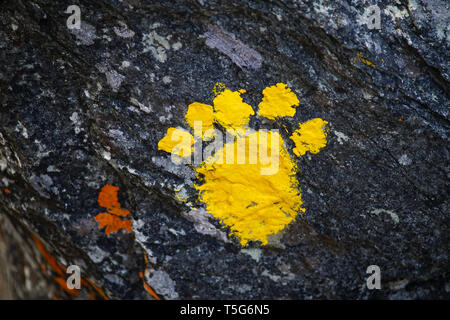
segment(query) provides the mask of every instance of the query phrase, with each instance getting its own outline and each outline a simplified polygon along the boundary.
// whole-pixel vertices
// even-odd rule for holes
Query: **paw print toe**
[[[179,158],[189,157],[193,152],[194,137],[187,131],[183,129],[176,128],[170,127],[172,128],[168,128],[166,135],[158,142],[158,149],[165,151],[172,154]]]
[[[226,89],[219,94],[213,99],[215,114],[215,118],[217,122],[227,129],[235,129],[242,128],[248,124],[251,115],[254,115],[254,111],[253,108],[242,100],[241,94],[245,93],[245,90],[232,91],[228,89]]]
[[[214,111],[212,106],[204,104],[198,102],[194,102],[188,106],[187,112],[185,116],[186,121],[191,128],[194,129],[194,136],[197,138],[209,138],[210,134],[205,135],[205,133],[209,133],[213,129],[214,115]],[[196,123],[201,126],[199,131],[196,127]]]
[[[263,98],[261,102],[258,106],[259,108],[258,115],[272,120],[276,119],[278,117],[290,117],[294,116],[296,111],[295,107],[299,106],[299,101],[297,97],[286,84],[279,83],[274,86],[267,87],[263,91]]]
[[[313,154],[317,154],[320,150],[326,146],[327,142],[326,138],[328,130],[326,126],[328,122],[319,118],[316,118],[300,124],[299,123],[299,128],[295,131],[293,133],[289,138],[295,143],[295,147],[293,150],[294,154],[298,156],[302,156],[308,152]]]

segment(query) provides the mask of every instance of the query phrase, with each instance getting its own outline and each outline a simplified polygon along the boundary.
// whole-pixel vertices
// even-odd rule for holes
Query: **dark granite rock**
[[[448,167],[450,10],[448,1],[430,0],[376,1],[381,13],[380,29],[369,29],[361,17],[373,1],[215,1],[73,0],[69,1],[13,0],[3,1],[0,19],[0,272],[4,298],[68,298],[55,281],[59,271],[72,264],[80,266],[83,279],[90,279],[78,297],[114,298],[152,299],[142,281],[146,281],[161,298],[245,299],[260,298],[295,299],[324,298],[366,299],[371,298],[413,299],[450,298]],[[298,123],[319,116],[331,125],[326,152],[300,158],[297,163],[306,213],[300,216],[266,246],[253,243],[244,248],[198,206],[198,213],[178,200],[171,185],[187,185],[188,197],[197,198],[192,185],[196,174],[186,165],[175,166],[168,155],[156,148],[169,126],[186,126],[183,118],[189,104],[195,101],[211,104],[213,84],[222,82],[232,89],[246,89],[245,102],[257,107],[265,87],[282,81],[295,91],[302,104],[293,118],[279,121],[291,134]],[[107,184],[118,186],[121,206],[131,211],[134,234],[122,230],[107,237],[93,217],[105,210],[96,203],[101,188]],[[381,267],[382,290],[366,289],[366,267],[375,264]],[[66,7],[75,4],[81,8],[81,30],[68,29]],[[39,250],[40,240],[57,264]],[[250,124],[255,128],[265,124],[255,117]]]

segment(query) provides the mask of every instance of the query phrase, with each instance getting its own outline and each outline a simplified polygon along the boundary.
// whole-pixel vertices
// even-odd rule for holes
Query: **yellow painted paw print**
[[[278,130],[252,130],[248,125],[251,116],[255,115],[254,109],[241,99],[246,90],[231,91],[221,84],[215,84],[213,106],[196,102],[189,105],[185,118],[192,131],[179,128],[169,128],[166,135],[158,142],[158,149],[171,153],[173,161],[191,163],[192,158],[198,181],[195,187],[199,192],[199,200],[205,204],[206,210],[230,229],[230,236],[237,236],[244,247],[249,241],[259,241],[265,246],[268,242],[268,237],[285,228],[300,212],[304,212],[299,183],[295,176],[298,169]],[[263,98],[259,105],[258,116],[271,120],[283,117],[293,117],[299,104],[297,96],[283,82],[263,89]],[[327,121],[316,118],[300,124],[290,137],[296,147],[291,151],[297,156],[303,156],[308,152],[316,154],[327,145]],[[226,133],[225,139],[222,132]]]

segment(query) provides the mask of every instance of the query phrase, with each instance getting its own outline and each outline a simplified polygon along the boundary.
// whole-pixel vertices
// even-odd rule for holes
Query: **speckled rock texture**
[[[0,298],[78,298],[153,299],[152,290],[162,299],[409,299],[450,298],[448,165],[450,8],[448,1],[433,0],[365,1],[215,1],[73,0],[67,1],[3,0],[0,18]],[[305,211],[265,246],[252,242],[243,248],[197,200],[195,172],[187,165],[175,165],[168,154],[156,148],[168,127],[187,127],[184,118],[188,105],[195,101],[212,104],[213,88],[218,81],[235,90],[245,89],[244,101],[256,107],[266,86],[285,82],[297,95],[301,104],[293,118],[280,119],[275,125],[291,134],[299,123],[319,116],[329,122],[328,144],[322,152],[296,159]],[[122,208],[129,209],[133,232],[121,231],[107,235],[93,218],[105,210],[96,202],[101,188],[108,184],[119,187],[118,196]],[[76,296],[60,288],[58,270],[77,264],[88,284]],[[366,268],[377,264],[381,270],[382,290],[368,290]],[[376,4],[380,10],[380,28],[369,29],[362,16],[368,7]],[[69,29],[66,24],[68,5],[78,5],[81,10],[81,29]],[[194,208],[179,200],[172,186],[184,186]],[[258,116],[249,123],[252,129],[267,126]]]

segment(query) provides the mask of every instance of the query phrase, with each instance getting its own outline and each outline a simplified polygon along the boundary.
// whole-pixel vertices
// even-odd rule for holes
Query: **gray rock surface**
[[[0,283],[5,298],[70,298],[55,282],[58,272],[38,244],[40,240],[61,269],[73,264],[79,265],[84,279],[90,279],[77,298],[154,299],[145,289],[144,280],[162,299],[243,299],[264,298],[287,299],[363,299],[372,298],[405,299],[450,298],[448,167],[450,10],[448,1],[430,0],[375,1],[215,1],[73,0],[69,1],[4,0],[0,16]],[[326,151],[297,159],[300,185],[306,211],[266,246],[251,242],[245,249],[213,218],[208,216],[200,202],[193,209],[178,199],[171,186],[185,185],[188,198],[196,200],[195,173],[186,165],[177,166],[156,146],[169,127],[186,126],[184,116],[188,105],[195,101],[212,104],[212,89],[218,81],[231,88],[248,90],[243,100],[256,107],[265,87],[280,82],[288,84],[301,100],[295,117],[277,122],[291,134],[298,123],[318,116],[329,121],[330,131]],[[129,211],[134,233],[123,231],[106,235],[93,218],[103,210],[96,201],[101,188],[107,184],[118,186],[120,204]],[[382,290],[366,289],[366,267],[375,264],[382,268]],[[380,29],[369,29],[362,18],[366,8],[377,3],[381,12]],[[81,30],[68,30],[66,8],[73,3],[81,8]],[[257,117],[249,124],[255,129],[265,124]]]

